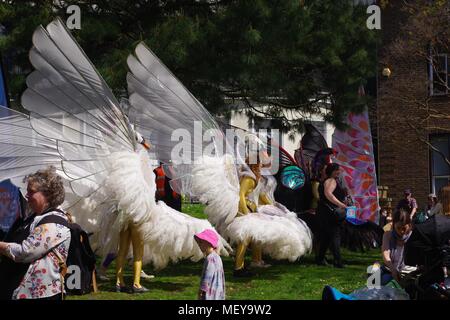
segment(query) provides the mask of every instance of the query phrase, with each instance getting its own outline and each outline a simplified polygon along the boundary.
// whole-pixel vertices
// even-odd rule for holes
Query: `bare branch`
[[[418,139],[422,142],[424,143],[431,149],[440,155],[447,164],[449,167],[450,165],[450,159],[446,157],[446,155],[440,150],[431,144],[428,139],[423,138],[423,136],[418,128],[414,126],[411,122],[407,121],[407,123],[417,134]]]

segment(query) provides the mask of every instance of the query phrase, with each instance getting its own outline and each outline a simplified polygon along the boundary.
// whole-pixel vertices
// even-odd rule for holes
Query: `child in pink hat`
[[[203,267],[198,298],[200,300],[225,300],[225,280],[222,260],[215,250],[218,246],[219,237],[215,231],[211,229],[207,229],[194,235],[194,237],[201,250],[205,255],[206,258]]]

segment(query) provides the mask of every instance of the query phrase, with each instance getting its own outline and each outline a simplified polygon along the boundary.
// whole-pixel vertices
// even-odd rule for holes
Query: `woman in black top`
[[[342,222],[345,218],[345,213],[341,209],[342,214],[339,214],[334,210],[340,208],[345,210],[346,206],[344,202],[346,197],[346,191],[340,185],[337,180],[341,172],[339,165],[335,163],[327,165],[326,172],[326,178],[324,182],[319,185],[319,194],[320,198],[318,206],[318,217],[321,223],[321,227],[319,239],[319,252],[316,260],[318,265],[326,265],[325,256],[327,250],[329,247],[334,257],[334,267],[343,268],[340,252],[340,227]]]

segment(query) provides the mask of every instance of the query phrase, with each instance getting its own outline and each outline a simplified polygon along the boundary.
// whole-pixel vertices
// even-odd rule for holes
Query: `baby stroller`
[[[440,215],[436,215],[424,222],[416,225],[410,238],[407,242],[405,248],[405,264],[418,266],[417,271],[410,275],[405,279],[407,284],[406,288],[412,299],[450,299],[450,279],[447,275],[447,267],[450,271],[450,217]]]

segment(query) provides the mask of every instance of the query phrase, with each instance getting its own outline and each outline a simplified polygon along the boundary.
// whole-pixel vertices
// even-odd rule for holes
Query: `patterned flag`
[[[378,224],[379,213],[377,183],[372,141],[367,107],[363,114],[357,114],[350,113],[347,118],[348,129],[344,131],[336,130],[333,135],[332,142],[333,149],[337,150],[337,155],[334,161],[340,165],[343,171],[343,181],[358,208],[357,217],[363,220],[369,220]],[[363,95],[363,89],[360,89],[360,94]]]

